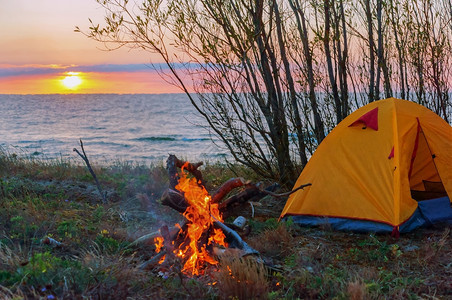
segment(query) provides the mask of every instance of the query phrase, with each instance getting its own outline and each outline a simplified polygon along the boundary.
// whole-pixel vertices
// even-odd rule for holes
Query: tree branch
[[[73,149],[84,161],[88,169],[95,181],[97,186],[98,191],[101,196],[103,203],[107,203],[106,195],[103,191],[95,173],[91,166],[91,165],[84,149],[84,145],[83,144],[82,139],[80,139],[80,144],[83,154],[78,151],[78,149],[74,148]]]

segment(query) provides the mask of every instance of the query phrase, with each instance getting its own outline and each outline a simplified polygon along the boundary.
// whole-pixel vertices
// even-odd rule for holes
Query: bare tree
[[[165,65],[153,64],[163,77],[186,93],[191,103],[206,121],[208,130],[222,141],[235,160],[249,167],[258,174],[291,185],[317,146],[334,126],[346,117],[349,111],[380,98],[382,87],[385,97],[399,95],[428,106],[449,122],[452,109],[450,97],[451,70],[452,6],[448,0],[389,0],[321,0],[233,0],[229,1],[215,0],[150,0],[139,3],[125,0],[96,0],[106,11],[105,25],[101,26],[93,22],[86,35],[112,49],[125,46],[158,54]]]

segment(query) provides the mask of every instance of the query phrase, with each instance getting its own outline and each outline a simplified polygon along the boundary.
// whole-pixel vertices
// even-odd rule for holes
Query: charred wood
[[[183,194],[177,191],[170,188],[164,192],[161,198],[161,203],[174,209],[180,213],[184,213],[188,206],[188,205]]]

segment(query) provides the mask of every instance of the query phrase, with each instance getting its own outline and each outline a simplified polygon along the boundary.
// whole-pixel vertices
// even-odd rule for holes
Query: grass
[[[31,156],[0,151],[0,299],[7,299],[284,299],[452,299],[451,233],[449,228],[422,229],[395,239],[387,235],[362,234],[335,232],[326,229],[300,228],[290,223],[278,223],[277,218],[284,201],[266,198],[260,207],[256,206],[255,218],[248,221],[253,230],[245,241],[261,253],[263,261],[241,258],[234,252],[228,256],[221,257],[219,266],[208,269],[205,275],[193,278],[182,275],[180,268],[140,270],[139,266],[155,255],[153,245],[131,245],[136,238],[159,229],[164,224],[171,225],[181,221],[181,216],[170,209],[159,204],[158,200],[169,183],[163,164],[147,166],[116,162],[108,166],[95,166],[96,173],[110,201],[106,204],[102,203],[93,181],[85,167],[63,159],[51,160],[39,160]],[[242,168],[231,170],[217,162],[204,165],[203,173],[208,182],[207,189],[211,191],[231,177],[240,176],[256,181],[251,172]],[[233,210],[243,215],[250,215],[249,205]],[[43,242],[47,236],[63,244],[58,246]]]

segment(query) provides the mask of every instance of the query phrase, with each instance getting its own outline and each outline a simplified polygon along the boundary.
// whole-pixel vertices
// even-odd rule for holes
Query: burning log
[[[241,249],[242,255],[258,254],[258,252],[245,243],[238,233],[223,223],[221,215],[218,208],[219,204],[214,202],[202,184],[200,173],[196,175],[197,168],[201,164],[191,165],[187,162],[182,166],[180,174],[174,173],[181,162],[172,154],[167,162],[167,167],[170,178],[170,187],[162,198],[162,203],[169,206],[182,213],[187,220],[184,226],[180,228],[176,235],[172,236],[167,227],[162,227],[160,231],[161,237],[156,234],[149,236],[155,236],[156,251],[157,255],[140,267],[149,268],[163,262],[169,257],[182,259],[184,263],[182,272],[194,275],[202,274],[206,264],[215,265],[219,263],[211,254],[214,248],[223,247],[231,247]],[[219,201],[233,189],[245,185],[245,180],[240,178],[230,180],[221,187],[215,194]],[[187,173],[193,174],[194,178],[188,178]],[[146,240],[148,237],[143,237],[138,240]],[[164,250],[165,255],[161,254]]]
[[[193,164],[187,162],[179,160],[174,154],[170,154],[167,160],[167,170],[169,177],[169,189],[165,191],[161,198],[161,203],[174,209],[180,213],[184,213],[188,206],[185,198],[180,192],[176,191],[176,187],[179,182],[179,177],[178,168],[185,166],[185,170],[191,173],[201,185],[204,185],[204,182],[202,174],[198,169],[204,162],[200,162]]]
[[[196,179],[199,185],[205,185],[201,171],[197,169],[204,163],[201,162],[193,164],[179,160],[176,156],[171,154],[167,160],[167,170],[169,177],[169,189],[162,194],[161,203],[172,208],[181,213],[184,213],[188,206],[184,195],[175,190],[179,180],[178,168],[182,168],[184,165],[184,169],[193,175]],[[254,197],[259,196],[263,197],[265,195],[260,188],[247,182],[242,178],[232,178],[227,181],[221,186],[218,189],[212,196],[212,203],[219,203],[225,196],[238,187],[249,186],[247,189],[231,199],[228,199],[228,203],[220,205],[222,210],[223,210],[233,203],[238,202],[244,202]],[[272,186],[268,188],[274,189],[274,187]]]
[[[231,178],[220,186],[212,195],[212,203],[221,203],[219,209],[223,211],[235,203],[242,203],[248,201],[260,199],[268,194],[267,192],[272,192],[278,188],[279,184],[274,184],[263,190],[262,183],[254,184],[249,183],[239,176],[238,178]],[[179,181],[179,176],[178,169],[185,165],[185,169],[194,176],[200,185],[204,186],[204,182],[201,171],[197,169],[204,163],[201,162],[193,164],[179,160],[175,155],[169,155],[167,162],[167,169],[170,181],[168,190],[164,192],[161,198],[161,203],[172,208],[181,213],[184,213],[188,206],[184,195],[176,190],[176,186]],[[233,190],[240,187],[246,187],[246,189],[222,202],[220,201]]]

